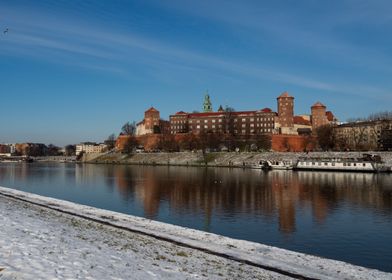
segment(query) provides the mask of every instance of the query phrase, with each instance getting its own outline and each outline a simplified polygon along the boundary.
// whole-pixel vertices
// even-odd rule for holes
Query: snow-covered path
[[[193,249],[186,248],[150,237],[104,225],[10,198],[0,196],[0,279],[151,279],[285,279],[289,277],[234,261],[229,260]]]

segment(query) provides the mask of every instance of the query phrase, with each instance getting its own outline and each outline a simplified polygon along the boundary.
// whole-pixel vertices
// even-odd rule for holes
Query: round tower
[[[324,105],[320,102],[316,102],[311,108],[311,116],[312,128],[313,132],[319,127],[325,125],[329,123],[326,113],[326,106]]]

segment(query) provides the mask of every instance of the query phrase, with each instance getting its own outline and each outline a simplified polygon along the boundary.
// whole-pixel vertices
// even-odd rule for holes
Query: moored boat
[[[262,168],[270,170],[270,169],[275,170],[291,170],[294,168],[294,164],[292,161],[286,160],[280,160],[270,161],[268,160],[263,162],[263,166]]]
[[[377,155],[364,154],[362,158],[327,158],[329,157],[321,158],[300,158],[294,168],[294,169],[299,170],[314,170],[337,171],[344,171],[367,172],[387,172],[391,170],[391,167],[386,166],[381,160],[381,157]]]

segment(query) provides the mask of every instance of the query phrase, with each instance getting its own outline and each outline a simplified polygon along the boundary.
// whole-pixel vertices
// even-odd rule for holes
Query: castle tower
[[[294,127],[294,97],[290,96],[287,92],[283,92],[278,98],[277,96],[278,112],[279,122],[281,127],[287,127],[291,128]]]
[[[146,111],[145,110],[145,115],[144,119],[145,129],[153,131],[154,127],[155,126],[159,126],[160,116],[160,112],[153,107],[151,107],[151,108]]]
[[[316,129],[321,126],[326,125],[329,123],[326,112],[326,106],[319,102],[316,102],[311,108],[311,118],[312,126],[312,130],[314,133]]]
[[[210,95],[209,97],[208,91],[205,96],[204,102],[203,105],[203,112],[210,112],[214,111],[212,109],[212,105],[210,99]]]

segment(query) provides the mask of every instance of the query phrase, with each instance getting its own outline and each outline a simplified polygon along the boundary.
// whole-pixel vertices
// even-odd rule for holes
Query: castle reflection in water
[[[286,233],[296,232],[296,220],[301,213],[311,213],[314,221],[322,224],[329,215],[343,205],[349,205],[392,215],[392,176],[384,174],[356,173],[275,171],[266,173],[256,170],[217,168],[167,167],[94,165],[88,164],[84,165],[50,166],[46,169],[38,165],[28,165],[24,164],[6,168],[0,168],[0,181],[39,183],[49,184],[53,182],[68,185],[102,185],[102,183],[113,192],[118,192],[123,201],[137,201],[142,205],[145,217],[154,219],[158,215],[161,204],[167,205],[172,212],[189,215],[202,213],[207,230],[213,214],[217,214],[229,218],[234,218],[240,215],[260,216],[267,219],[277,217],[279,231]]]
[[[136,199],[143,205],[145,217],[153,219],[157,216],[162,203],[169,204],[170,210],[182,214],[203,213],[207,228],[213,214],[218,214],[229,217],[245,214],[272,218],[277,215],[280,232],[290,233],[296,231],[296,218],[298,209],[305,209],[311,211],[314,220],[319,223],[323,223],[327,216],[342,204],[349,204],[365,208],[376,209],[390,213],[392,209],[392,176],[363,173],[309,172],[276,171],[265,173],[257,170],[189,168],[183,167],[166,167],[106,166],[98,169],[91,165],[81,165],[76,170],[76,180],[80,181],[105,179],[108,186],[116,189],[125,200]]]

